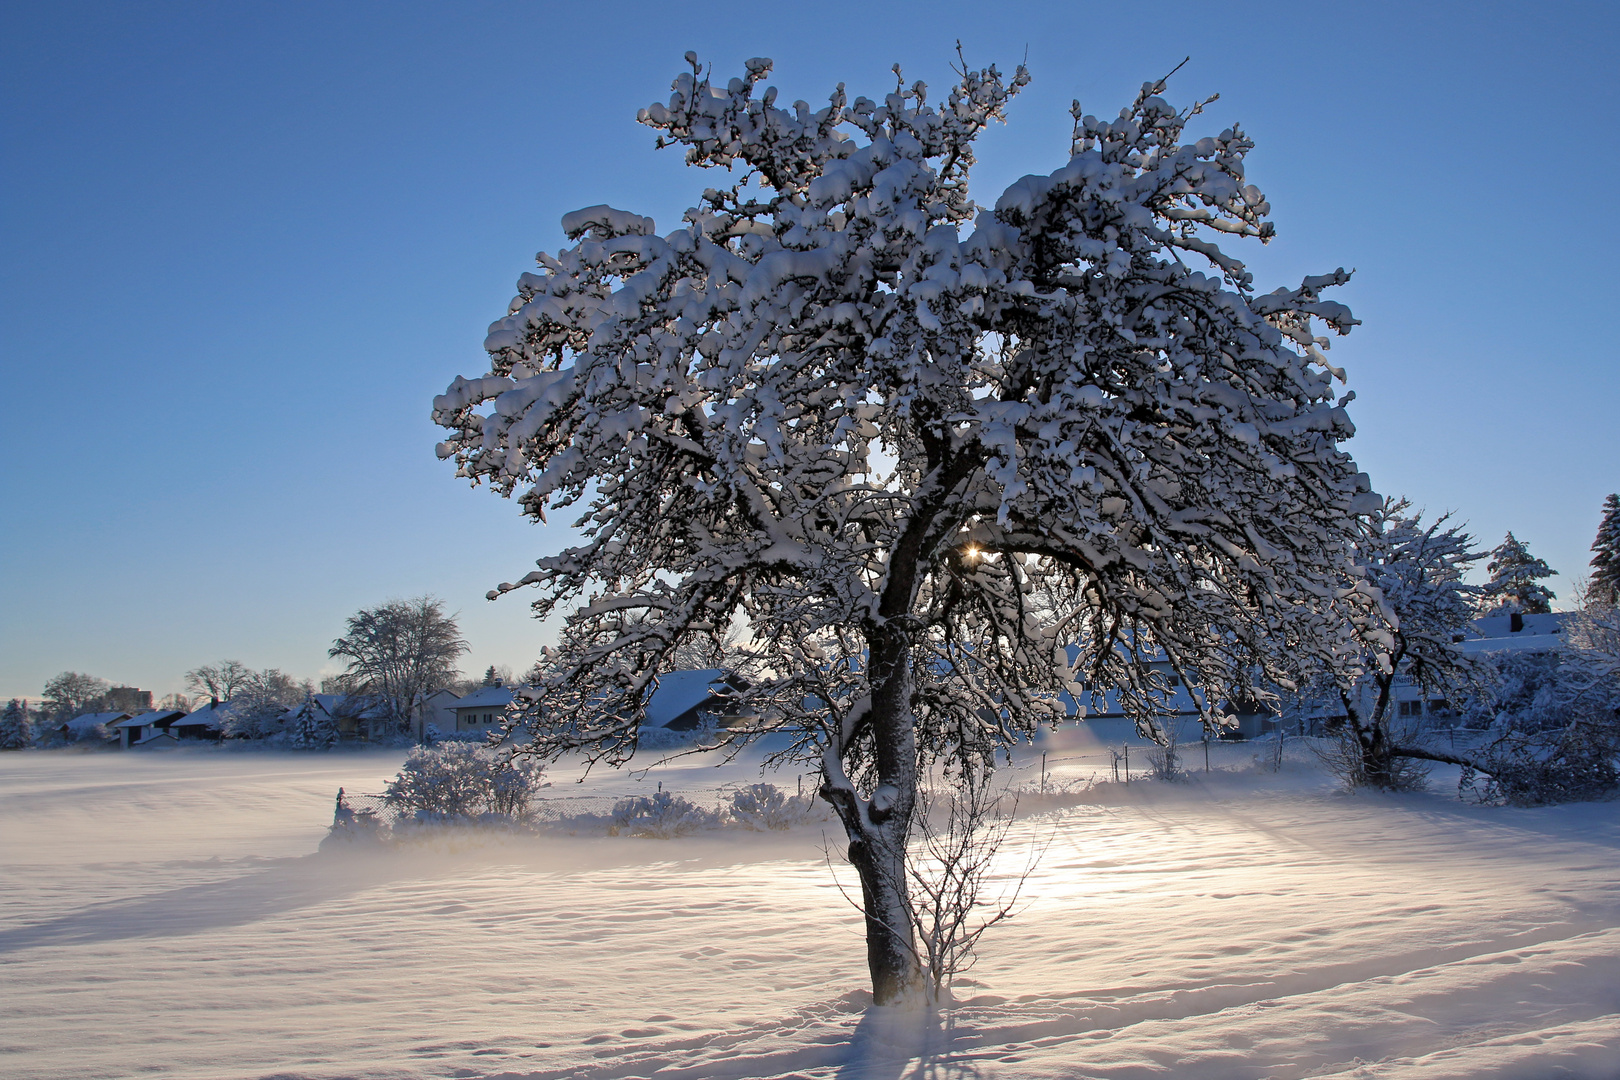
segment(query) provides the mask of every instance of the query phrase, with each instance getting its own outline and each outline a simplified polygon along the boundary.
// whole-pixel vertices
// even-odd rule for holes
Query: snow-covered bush
[[[756,831],[785,830],[803,822],[824,817],[827,809],[814,795],[789,795],[772,784],[760,783],[741,788],[733,794],[730,807],[730,817],[739,826]]]
[[[1600,799],[1612,796],[1620,786],[1620,773],[1615,762],[1620,750],[1620,729],[1612,722],[1606,724],[1588,719],[1578,720],[1562,728],[1531,730],[1523,728],[1507,728],[1475,753],[1477,765],[1465,766],[1459,787],[1462,794],[1482,802],[1529,806]]]
[[[613,808],[608,834],[666,839],[702,830],[717,828],[721,823],[720,813],[699,806],[684,798],[668,792],[659,792],[651,796],[637,796],[620,800]]]
[[[1620,636],[1620,608],[1592,602],[1570,621],[1568,647],[1559,654],[1528,656],[1509,654],[1493,659],[1494,684],[1489,692],[1470,704],[1465,715],[1476,722],[1488,721],[1493,735],[1466,760],[1462,790],[1483,801],[1530,805],[1605,798],[1620,789]]]
[[[412,750],[397,777],[388,784],[384,797],[390,804],[411,812],[418,821],[468,821],[494,816],[517,821],[527,816],[531,799],[540,785],[541,767],[530,758],[505,760],[489,747],[457,742],[447,742]]]

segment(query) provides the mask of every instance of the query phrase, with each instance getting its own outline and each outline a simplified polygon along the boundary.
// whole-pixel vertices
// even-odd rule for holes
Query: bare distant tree
[[[456,662],[467,650],[467,643],[460,638],[455,618],[444,613],[442,602],[427,595],[409,600],[391,600],[375,608],[364,609],[349,618],[346,633],[334,642],[328,655],[348,660],[347,676],[358,691],[385,699],[393,722],[402,726],[408,721],[412,707],[419,697],[450,685],[457,677]]]
[[[185,677],[187,690],[191,693],[220,701],[228,701],[240,690],[247,686],[255,674],[250,668],[236,660],[223,660],[215,664],[205,665],[187,672]]]
[[[110,688],[110,684],[105,680],[88,674],[70,671],[64,671],[47,682],[42,691],[45,710],[56,719],[65,720],[89,711],[101,700]]]
[[[249,679],[233,696],[234,711],[226,722],[226,734],[240,737],[260,738],[273,734],[278,730],[277,722],[286,712],[299,706],[314,689],[308,682],[300,683],[278,669],[270,668],[250,673]]]

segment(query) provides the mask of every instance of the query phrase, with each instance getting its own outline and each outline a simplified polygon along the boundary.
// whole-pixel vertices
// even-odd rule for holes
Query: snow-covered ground
[[[1248,767],[1255,747],[1216,746],[1213,771],[1180,784],[1097,785],[1077,804],[1022,820],[1003,854],[1016,872],[1034,844],[1047,844],[1018,917],[988,933],[979,965],[957,985],[958,1006],[936,1025],[868,1008],[859,921],[831,881],[819,827],[768,836],[730,831],[670,841],[599,837],[447,837],[378,853],[318,851],[336,790],[379,791],[403,753],[17,753],[0,755],[0,1074],[13,1080],[102,1078],[755,1077],[1460,1078],[1620,1077],[1620,803],[1523,810],[1465,807],[1445,795],[1346,797],[1303,755],[1276,773]],[[692,791],[759,779],[753,761],[716,768],[700,760],[642,776],[598,773],[577,789],[559,772],[551,794]],[[1078,732],[1048,742],[1050,786],[1112,775],[1108,751]],[[1038,757],[1019,776],[1037,785]]]

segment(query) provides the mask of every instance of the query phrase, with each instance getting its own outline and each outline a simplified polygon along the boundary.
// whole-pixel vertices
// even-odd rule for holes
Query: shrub
[[[527,816],[531,799],[540,785],[541,767],[529,758],[504,760],[488,747],[458,742],[445,742],[412,750],[399,774],[389,783],[384,797],[393,805],[413,812],[418,821],[474,820],[492,815],[517,821]]]
[[[814,795],[788,795],[773,784],[761,783],[742,788],[733,794],[730,809],[732,821],[744,828],[760,831],[789,829],[794,825],[823,816],[817,813],[817,801]]]
[[[609,830],[610,836],[625,833],[634,836],[666,839],[720,826],[720,814],[707,810],[679,796],[666,792],[659,792],[652,796],[637,796],[620,800],[613,808]]]

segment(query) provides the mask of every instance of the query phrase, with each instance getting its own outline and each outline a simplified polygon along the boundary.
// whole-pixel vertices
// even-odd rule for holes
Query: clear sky
[[[1028,64],[1035,80],[982,143],[974,191],[988,203],[1018,175],[1055,170],[1066,158],[1071,97],[1103,116],[1189,55],[1167,96],[1178,104],[1219,91],[1203,135],[1240,120],[1257,142],[1249,175],[1271,198],[1279,239],[1247,254],[1265,290],[1342,264],[1358,274],[1341,296],[1365,323],[1333,351],[1357,393],[1355,454],[1380,491],[1459,513],[1488,546],[1510,529],[1557,570],[1560,596],[1584,573],[1603,495],[1620,488],[1620,377],[1616,370],[1616,215],[1601,209],[1619,172],[1620,6],[1609,3],[1104,4],[826,3],[814,5],[395,3],[0,4],[0,513],[0,697],[38,695],[46,678],[68,668],[168,693],[190,667],[228,657],[310,678],[335,669],[325,651],[352,611],[388,598],[434,593],[460,615],[474,668],[528,665],[547,638],[518,592],[492,605],[482,594],[562,542],[434,459],[430,401],[456,375],[486,371],[480,342],[537,250],[559,247],[562,213],[599,202],[654,215],[667,230],[706,182],[634,122],[636,108],[664,97],[689,48],[729,77],[747,56],[772,56],[783,97],[822,101],[837,81],[871,97],[889,90],[893,62],[943,91],[958,37],[971,63]]]

